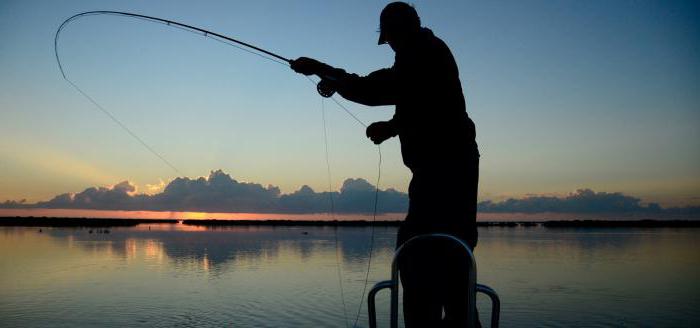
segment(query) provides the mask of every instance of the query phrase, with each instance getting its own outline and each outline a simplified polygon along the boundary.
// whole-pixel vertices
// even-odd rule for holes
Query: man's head
[[[383,9],[380,16],[380,36],[377,44],[388,43],[395,51],[407,43],[413,36],[417,34],[420,29],[420,19],[415,9],[410,5],[404,2],[392,2]]]

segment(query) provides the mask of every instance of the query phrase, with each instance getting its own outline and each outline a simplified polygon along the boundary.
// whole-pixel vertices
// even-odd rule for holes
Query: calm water
[[[203,229],[172,225],[111,229],[109,234],[89,233],[89,229],[29,228],[0,228],[0,327],[162,327],[185,326],[218,327],[344,327],[343,305],[340,295],[335,255],[340,257],[347,315],[352,321],[358,308],[367,262],[369,228],[339,228],[340,248],[336,254],[334,228],[283,227],[247,227]],[[502,299],[502,327],[697,327],[700,323],[700,229],[591,229],[485,228],[480,230],[480,241],[476,251],[479,281],[497,289]],[[388,278],[396,230],[392,228],[377,228],[370,283]],[[388,298],[385,292],[378,298],[380,326],[387,325]],[[488,317],[489,308],[486,297],[479,296],[482,321]],[[367,327],[366,303],[362,301],[360,326]]]

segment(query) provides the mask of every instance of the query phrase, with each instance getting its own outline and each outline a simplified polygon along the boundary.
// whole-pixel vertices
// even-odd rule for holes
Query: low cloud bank
[[[546,196],[530,196],[518,199],[512,198],[499,202],[485,201],[478,204],[479,212],[502,213],[565,213],[588,214],[639,214],[679,216],[700,216],[700,207],[696,206],[663,208],[657,203],[642,204],[641,199],[618,192],[598,192],[588,189],[580,189],[564,197]]]
[[[375,187],[362,178],[345,180],[340,190],[332,192],[317,192],[305,185],[295,192],[283,195],[278,187],[237,181],[221,170],[211,172],[209,176],[195,179],[177,178],[168,183],[162,192],[150,195],[136,193],[136,187],[126,180],[112,187],[90,187],[79,193],[67,193],[59,195],[50,200],[29,204],[24,201],[6,201],[0,204],[0,208],[11,209],[23,208],[172,211],[276,213],[301,214],[326,213],[331,210],[331,200],[335,213],[365,214],[374,212]],[[700,216],[700,207],[664,208],[654,203],[642,204],[640,199],[620,193],[596,192],[589,189],[582,189],[564,197],[544,196],[530,196],[518,199],[510,199],[500,202],[485,201],[478,204],[479,211],[483,213],[546,213],[617,214],[648,214],[678,216]],[[378,191],[378,213],[406,212],[408,206],[408,195],[390,188]]]
[[[282,195],[278,187],[270,185],[266,187],[256,183],[239,182],[220,170],[210,172],[209,176],[195,179],[185,178],[177,178],[168,183],[162,192],[152,195],[135,193],[136,187],[127,181],[122,182],[112,187],[90,187],[79,193],[66,193],[56,196],[52,200],[28,204],[24,201],[6,201],[0,204],[0,208],[34,208],[67,209],[167,211],[276,213],[303,214],[330,212],[332,203],[336,213],[370,213],[374,212],[375,187],[363,179],[346,179],[339,192],[317,192],[305,185],[295,192]],[[408,199],[406,194],[390,188],[378,192],[378,213],[406,212],[408,204]]]

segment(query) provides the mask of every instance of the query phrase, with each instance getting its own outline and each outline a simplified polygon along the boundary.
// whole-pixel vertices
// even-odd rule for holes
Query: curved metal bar
[[[368,306],[369,328],[377,328],[376,317],[376,295],[380,290],[390,288],[394,285],[394,282],[390,280],[385,280],[387,281],[382,281],[377,283],[370,291],[368,295]]]
[[[467,280],[468,285],[467,296],[467,307],[469,322],[469,327],[475,327],[475,316],[473,312],[476,308],[475,290],[476,278],[476,265],[472,251],[463,241],[451,235],[445,234],[428,234],[416,236],[403,243],[395,252],[395,256],[392,262],[392,280],[396,282],[392,287],[391,304],[391,328],[398,328],[398,290],[399,280],[398,259],[402,250],[403,250],[409,245],[421,241],[432,239],[445,239],[450,240],[460,245],[466,252],[468,259],[468,264],[469,270]]]
[[[414,243],[431,239],[444,239],[452,241],[462,246],[468,258],[469,273],[467,279],[468,286],[467,297],[467,307],[469,322],[469,327],[475,327],[475,317],[474,312],[476,308],[476,265],[472,251],[463,241],[451,235],[445,234],[427,234],[413,237],[404,243],[396,250],[392,263],[392,274],[390,284],[391,292],[390,327],[394,328],[398,328],[398,314],[399,280],[398,259],[402,251],[409,245]],[[376,319],[370,318],[371,321]]]
[[[496,291],[489,287],[481,284],[476,284],[476,291],[485,294],[490,298],[492,303],[491,318],[491,327],[498,327],[500,318],[500,299]]]
[[[468,305],[467,313],[469,320],[468,327],[474,327],[476,316],[474,312],[476,309],[476,293],[479,292],[488,295],[492,303],[491,318],[491,327],[498,327],[500,319],[500,299],[496,291],[486,285],[476,284],[476,265],[472,251],[463,241],[453,236],[445,234],[428,234],[414,237],[410,239],[402,245],[396,251],[392,263],[392,276],[391,280],[382,281],[375,284],[368,294],[368,306],[369,328],[377,328],[376,317],[376,294],[383,289],[390,289],[391,292],[390,327],[394,328],[398,328],[398,307],[399,281],[398,258],[407,245],[428,239],[448,239],[461,245],[467,255],[470,267],[468,278]]]

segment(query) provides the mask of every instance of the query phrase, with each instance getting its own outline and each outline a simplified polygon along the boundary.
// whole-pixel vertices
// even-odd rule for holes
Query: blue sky
[[[414,1],[423,23],[449,44],[459,65],[469,115],[475,120],[482,159],[480,199],[496,200],[533,194],[562,195],[580,188],[623,193],[666,205],[700,205],[700,8],[694,1]],[[309,82],[289,69],[213,41],[161,25],[108,16],[79,19],[64,30],[59,47],[68,76],[188,176],[207,176],[211,170],[222,169],[238,180],[275,185],[287,194],[307,183],[316,190],[327,189],[320,107],[326,106],[333,188],[338,189],[346,178],[376,179],[376,149],[364,136],[364,129],[328,100],[323,103]],[[181,21],[252,42],[287,57],[310,56],[360,74],[391,65],[394,56],[388,46],[376,46],[379,13],[386,1],[199,1],[4,1],[0,8],[0,199],[46,200],[60,193],[129,180],[141,191],[153,190],[179,175],[158,160],[61,79],[53,52],[53,36],[61,21],[78,12],[92,10],[122,10]],[[383,144],[382,186],[405,191],[411,175],[402,165],[397,139]],[[365,123],[392,117],[392,107],[369,108],[344,102]]]

